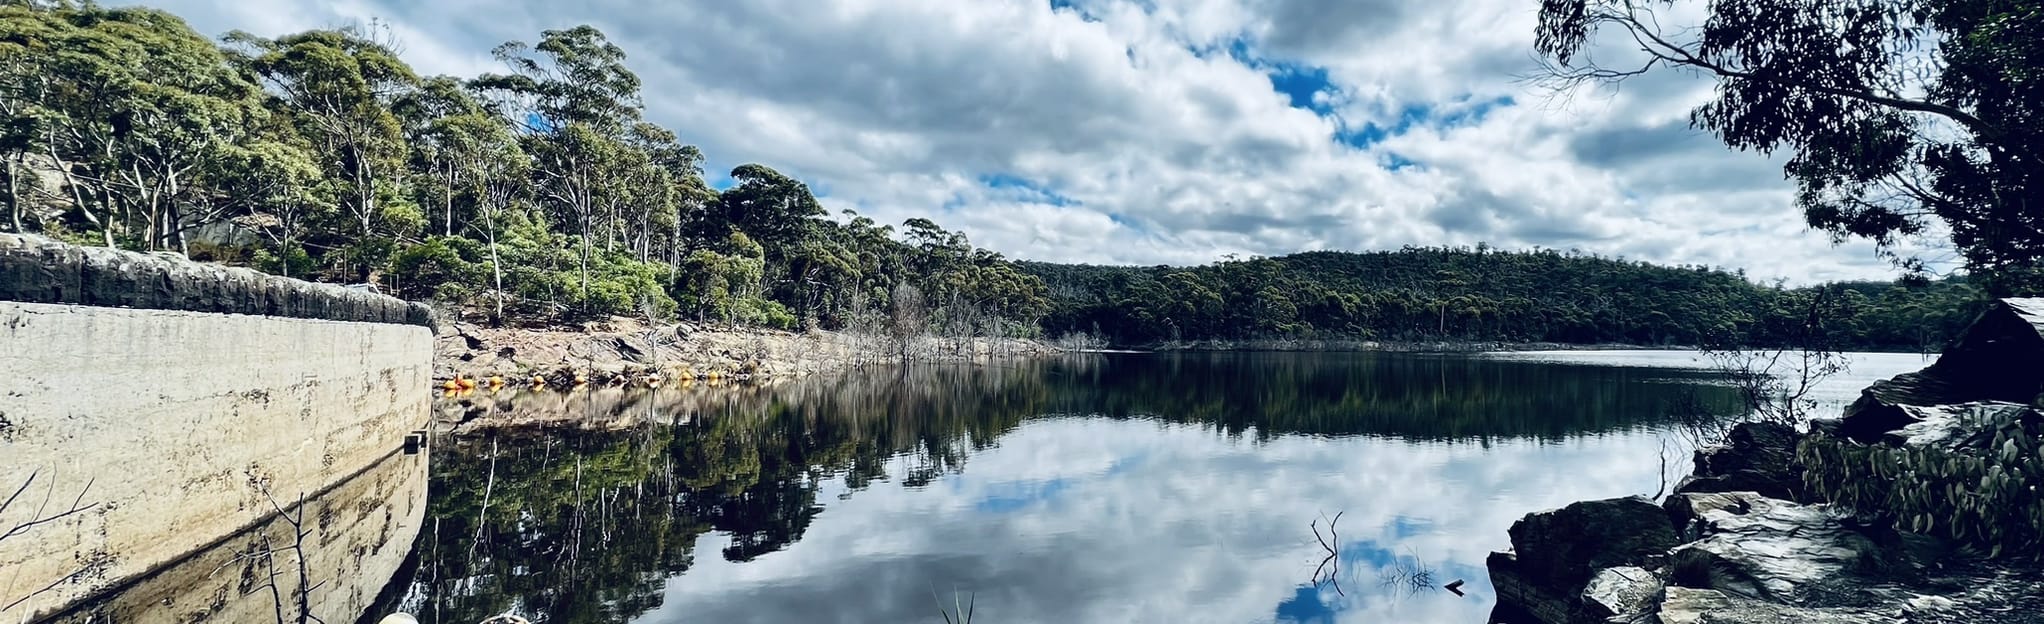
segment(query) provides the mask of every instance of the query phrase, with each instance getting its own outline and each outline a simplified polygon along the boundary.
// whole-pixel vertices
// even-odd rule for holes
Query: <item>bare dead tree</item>
[[[250,484],[269,502],[277,518],[290,529],[291,539],[287,546],[279,547],[268,527],[258,530],[260,545],[238,555],[227,564],[240,563],[260,568],[265,576],[264,584],[254,589],[268,592],[271,596],[275,621],[279,624],[326,624],[323,619],[312,613],[309,596],[326,582],[312,582],[305,547],[309,533],[302,520],[306,505],[302,492],[290,509],[284,508],[269,488],[268,480],[252,471],[246,471]],[[287,574],[295,575],[296,583],[288,599],[278,581]],[[292,560],[289,573],[281,570],[277,558],[286,552]]]
[[[907,362],[915,356],[917,343],[929,331],[928,310],[921,291],[911,284],[903,283],[896,286],[891,297],[891,314],[888,325],[889,335],[893,340],[897,355],[902,362]]]

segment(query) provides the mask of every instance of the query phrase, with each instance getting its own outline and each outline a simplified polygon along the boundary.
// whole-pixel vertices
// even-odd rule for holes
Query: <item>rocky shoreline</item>
[[[1525,516],[1510,528],[1512,550],[1493,553],[1487,563],[1499,600],[1492,621],[1559,624],[1614,622],[1677,624],[2000,622],[2044,622],[2044,532],[2044,498],[2036,486],[2044,477],[2044,414],[2044,299],[2006,299],[1992,306],[1941,359],[1923,370],[1876,383],[1839,417],[1817,420],[1807,433],[1780,424],[1746,423],[1735,428],[1725,445],[1697,451],[1694,471],[1663,501],[1634,497],[1582,502]]]
[[[901,355],[886,338],[825,331],[791,332],[777,330],[712,328],[685,323],[651,326],[632,319],[614,317],[571,328],[494,328],[463,322],[442,323],[436,331],[434,376],[437,381],[504,379],[507,384],[526,385],[537,376],[554,385],[646,383],[653,380],[783,378],[899,363]],[[1039,341],[1019,339],[924,337],[911,348],[910,360],[918,362],[943,361],[967,362],[1054,355],[1065,351]]]

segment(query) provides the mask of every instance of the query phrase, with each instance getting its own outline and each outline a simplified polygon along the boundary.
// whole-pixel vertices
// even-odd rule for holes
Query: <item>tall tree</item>
[[[815,227],[826,212],[805,184],[763,165],[745,164],[737,167],[729,174],[737,183],[720,194],[717,207],[706,214],[705,232],[713,234],[721,230],[734,229],[745,232],[764,248],[770,261],[782,257],[782,252],[815,233]]]
[[[2037,0],[1722,0],[1710,2],[1701,27],[1665,18],[1676,0],[1542,0],[1536,43],[1538,51],[1553,62],[1550,75],[1562,86],[1621,80],[1668,67],[1696,71],[1717,79],[1717,97],[1692,112],[1692,123],[1739,149],[1795,151],[1785,170],[1800,186],[1798,201],[1809,224],[1839,237],[1872,239],[1908,267],[1922,269],[1920,259],[1892,254],[1906,238],[1947,239],[1971,268],[1987,274],[2020,275],[2038,270],[2044,253],[2044,116],[2044,3]],[[1586,53],[1608,29],[1637,52],[1626,65],[1599,63]]]
[[[629,161],[621,151],[623,135],[641,116],[640,79],[624,65],[625,53],[594,27],[583,25],[567,30],[546,30],[536,47],[515,41],[500,45],[492,52],[513,71],[509,74],[488,74],[475,79],[474,86],[496,96],[498,110],[525,129],[530,138],[527,150],[539,161],[533,171],[540,179],[536,186],[557,215],[570,217],[581,234],[580,249],[581,296],[588,299],[591,248],[602,188],[613,183],[621,163]]]
[[[375,40],[376,30],[352,28],[315,30],[268,40],[238,30],[225,37],[238,53],[237,61],[269,89],[279,110],[295,119],[299,130],[315,146],[327,170],[336,173],[342,204],[356,227],[352,258],[361,279],[368,280],[374,267],[390,255],[384,239],[404,234],[417,216],[390,204],[401,197],[407,146],[392,105],[418,85],[417,75],[386,43]]]
[[[11,102],[3,107],[9,116],[8,161],[17,162],[34,145],[53,163],[81,217],[112,246],[119,220],[133,225],[134,244],[143,248],[182,247],[184,231],[213,215],[188,215],[187,211],[205,206],[207,195],[197,180],[225,165],[229,149],[250,139],[249,129],[262,124],[259,91],[226,66],[218,49],[176,17],[158,10],[60,6],[47,8],[11,6],[0,8],[0,81]]]

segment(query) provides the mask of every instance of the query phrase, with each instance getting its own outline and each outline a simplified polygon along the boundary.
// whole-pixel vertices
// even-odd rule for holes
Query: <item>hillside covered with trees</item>
[[[1671,267],[1556,251],[1504,252],[1481,248],[1417,248],[1371,253],[1316,252],[1224,262],[1192,268],[1082,266],[1024,263],[1026,270],[1045,279],[1055,305],[1042,323],[1048,332],[1095,332],[1120,345],[1194,340],[1327,339],[1605,343],[1652,345],[1817,344],[1840,349],[1937,350],[1977,315],[1983,292],[1959,279],[1912,286],[1883,283],[1835,284],[1797,289],[1757,284],[1740,274],[1701,267]]]
[[[701,151],[643,115],[643,85],[620,48],[591,26],[545,31],[532,43],[508,42],[493,50],[505,71],[470,77],[419,75],[378,24],[265,38],[240,31],[212,40],[162,10],[13,0],[0,8],[0,227],[94,245],[167,251],[309,279],[374,284],[401,297],[430,300],[490,323],[548,324],[621,314],[783,328],[880,329],[1013,336],[1094,334],[1120,345],[1146,345],[1175,340],[1284,338],[1666,344],[1784,344],[1821,336],[1837,347],[1917,350],[1948,341],[1974,310],[1981,291],[1957,280],[1910,288],[1876,283],[1796,290],[1759,285],[1738,274],[1697,267],[1665,267],[1575,254],[1434,248],[1365,253],[1316,252],[1190,267],[1096,267],[1012,262],[924,218],[888,226],[851,212],[830,216],[803,182],[761,164],[739,165],[721,190],[706,181]]]

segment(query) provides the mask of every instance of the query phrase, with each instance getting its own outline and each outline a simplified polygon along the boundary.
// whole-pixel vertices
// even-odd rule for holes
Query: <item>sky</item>
[[[621,46],[644,83],[646,115],[704,150],[712,183],[738,164],[758,162],[805,180],[833,213],[850,208],[887,224],[921,216],[966,233],[974,243],[1019,259],[1114,264],[1197,264],[1237,256],[1486,243],[1493,248],[1574,250],[1659,263],[1742,269],[1755,279],[1806,282],[1891,278],[1895,271],[1863,241],[1839,245],[1804,225],[1780,166],[1787,156],[1735,152],[1688,126],[1688,111],[1711,96],[1711,82],[1679,71],[1648,75],[1616,87],[1558,94],[1531,82],[1536,0],[680,0],[667,2],[498,0],[154,0],[208,35],[239,29],[266,36],[377,20],[389,26],[408,61],[422,73],[470,76],[504,69],[487,52],[505,40],[535,41],[544,30],[592,24]],[[1625,52],[1608,40],[1606,61]]]

